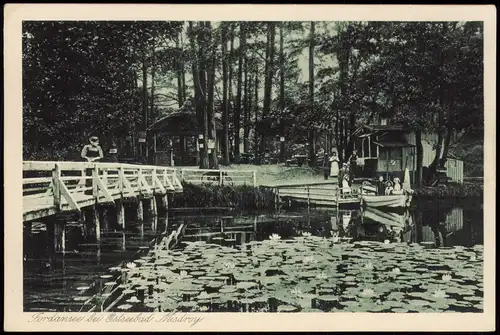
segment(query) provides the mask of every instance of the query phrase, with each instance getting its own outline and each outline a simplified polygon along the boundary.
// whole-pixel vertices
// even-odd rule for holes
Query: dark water
[[[109,269],[144,256],[150,248],[181,225],[186,227],[176,248],[182,249],[185,241],[203,241],[228,246],[235,246],[254,241],[267,240],[271,234],[278,234],[283,239],[300,236],[304,233],[325,237],[335,236],[346,241],[366,241],[422,243],[435,248],[458,246],[470,247],[483,244],[483,217],[482,204],[478,201],[469,201],[462,203],[430,202],[420,202],[411,210],[396,212],[387,212],[376,209],[335,211],[318,209],[275,213],[251,213],[236,215],[194,215],[172,214],[168,217],[151,218],[143,223],[128,222],[125,232],[118,227],[111,226],[109,231],[101,233],[101,241],[98,245],[94,238],[85,233],[80,225],[68,223],[66,230],[66,253],[54,252],[52,237],[45,224],[34,223],[30,231],[25,231],[24,248],[24,311],[88,311],[92,304],[90,298],[98,291],[102,292],[102,285],[111,277]]]

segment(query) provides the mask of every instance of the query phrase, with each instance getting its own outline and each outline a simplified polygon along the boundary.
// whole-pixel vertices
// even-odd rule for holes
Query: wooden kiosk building
[[[153,140],[153,148],[152,153],[153,155],[152,164],[162,166],[193,166],[198,165],[199,149],[198,139],[200,135],[204,133],[202,125],[199,124],[194,106],[190,101],[187,101],[179,110],[172,112],[153,123],[148,129]],[[220,147],[222,132],[222,126],[220,120],[216,120],[216,144],[217,152],[220,152]]]

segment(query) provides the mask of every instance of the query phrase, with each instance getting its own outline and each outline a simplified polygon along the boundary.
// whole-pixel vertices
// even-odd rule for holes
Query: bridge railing
[[[204,169],[178,168],[177,173],[180,179],[186,182],[194,184],[207,184],[230,185],[251,185],[255,187],[257,186],[256,170],[232,170],[228,169],[226,170]]]
[[[169,191],[182,190],[181,182],[177,177],[175,169],[168,167],[112,163],[61,162],[39,161],[24,161],[23,166],[23,197],[34,204],[41,204],[53,202],[54,206],[61,210],[63,205],[68,205],[72,209],[79,209],[79,202],[91,200],[110,202],[118,198],[157,193],[163,194]]]

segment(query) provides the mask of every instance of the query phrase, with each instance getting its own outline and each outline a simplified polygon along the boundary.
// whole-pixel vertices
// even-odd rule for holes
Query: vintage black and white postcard
[[[193,5],[7,5],[5,12],[5,209],[5,330],[164,330],[187,331],[214,330],[412,330],[485,331],[494,329],[495,170],[496,10],[491,6]]]

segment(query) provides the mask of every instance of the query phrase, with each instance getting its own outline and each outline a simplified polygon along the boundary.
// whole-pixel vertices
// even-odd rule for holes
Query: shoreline
[[[173,194],[172,203],[177,210],[193,208],[201,209],[210,208],[232,208],[233,211],[243,209],[258,210],[275,209],[275,196],[272,189],[262,186],[256,186],[238,185],[234,186],[224,185],[223,186],[206,184],[202,185],[183,183],[184,191],[181,195]],[[414,189],[415,192],[413,196],[415,200],[453,200],[475,198],[483,198],[483,184],[447,184],[449,185],[436,187],[424,186]]]
[[[483,184],[449,184],[441,186],[422,186],[414,189],[414,198],[419,199],[455,199],[478,198],[483,198],[484,187]]]

